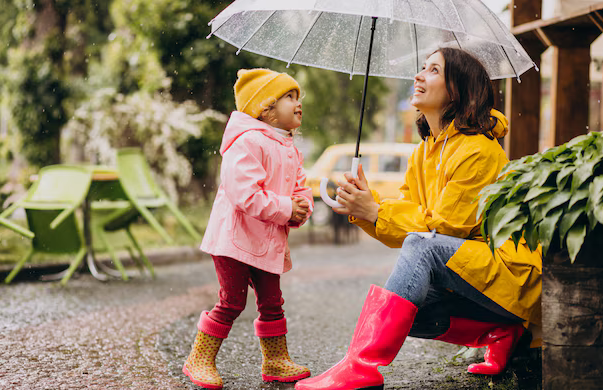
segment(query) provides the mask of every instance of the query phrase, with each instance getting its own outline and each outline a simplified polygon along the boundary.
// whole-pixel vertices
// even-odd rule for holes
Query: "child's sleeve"
[[[302,226],[310,217],[312,213],[314,205],[313,199],[312,192],[311,188],[305,186],[306,178],[306,174],[303,165],[304,160],[302,155],[296,148],[296,152],[298,156],[299,163],[297,171],[295,189],[294,187],[293,196],[303,197],[307,200],[310,206],[309,212],[304,220],[299,223],[289,223],[289,226],[295,228]]]
[[[279,195],[272,191],[264,190],[264,183],[267,177],[267,173],[262,163],[262,150],[255,138],[254,132],[248,132],[236,140],[223,155],[222,168],[223,173],[222,177],[225,194],[236,209],[256,219],[281,225],[286,225],[291,217],[292,209],[292,201],[289,196]]]

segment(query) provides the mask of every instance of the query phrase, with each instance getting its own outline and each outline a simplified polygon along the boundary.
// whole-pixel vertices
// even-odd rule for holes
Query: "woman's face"
[[[414,93],[409,103],[424,113],[436,111],[440,111],[451,101],[446,88],[446,83],[444,70],[445,66],[445,61],[443,55],[439,52],[434,52],[426,61],[421,71],[415,76],[414,85]]]

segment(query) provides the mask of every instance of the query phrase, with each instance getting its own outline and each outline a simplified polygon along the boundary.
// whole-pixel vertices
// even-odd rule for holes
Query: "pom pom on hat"
[[[292,77],[285,73],[279,73],[269,69],[258,68],[254,69],[240,69],[237,74],[238,78],[234,86],[235,101],[237,110],[246,113],[254,118],[258,118],[264,109],[272,104],[289,91],[293,90],[297,90],[299,97],[301,94],[300,86]]]

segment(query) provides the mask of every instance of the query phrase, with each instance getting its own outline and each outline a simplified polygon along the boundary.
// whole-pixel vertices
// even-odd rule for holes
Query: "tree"
[[[210,32],[208,22],[231,2],[226,1],[194,2],[187,0],[157,0],[151,3],[144,0],[119,0],[115,15],[119,15],[120,23],[126,24],[139,35],[147,37],[153,43],[165,72],[172,80],[171,91],[176,100],[193,98],[201,106],[228,113],[235,109],[233,89],[237,71],[241,68],[266,67],[279,71],[286,71],[299,80],[304,88],[304,121],[302,128],[304,135],[315,140],[319,154],[324,147],[336,142],[355,140],[358,123],[363,77],[355,77],[350,82],[349,75],[330,71],[295,65],[288,70],[283,62],[243,51],[236,55],[237,49],[216,37],[205,39]],[[207,158],[219,148],[219,137],[212,136],[208,139],[189,140],[186,147],[190,157],[204,156],[203,161],[195,161],[198,176],[208,175]],[[372,77],[368,93],[364,135],[368,136],[375,127],[375,116],[387,89],[381,79]]]
[[[24,141],[23,151],[30,163],[39,166],[58,162],[67,157],[75,148],[61,149],[65,142],[59,143],[65,125],[78,109],[94,100],[98,91],[110,89],[130,103],[128,96],[133,95],[153,99],[160,97],[184,104],[192,99],[201,110],[211,109],[226,115],[235,109],[233,91],[237,70],[241,68],[268,67],[278,71],[286,71],[299,80],[304,90],[304,136],[313,139],[321,149],[334,142],[353,140],[356,134],[363,78],[359,77],[349,80],[348,75],[295,65],[288,70],[282,62],[243,51],[236,56],[236,49],[218,38],[205,39],[210,31],[207,23],[227,5],[228,1],[160,0],[114,0],[103,2],[88,0],[0,0],[3,11],[0,17],[0,36],[7,45],[0,48],[0,103],[11,116],[10,120],[19,131]],[[216,181],[219,163],[218,151],[224,124],[209,118],[201,127],[201,135],[190,136],[173,149],[188,158],[197,187],[207,195]],[[365,120],[364,135],[368,136],[375,126],[374,119],[385,89],[381,79],[373,78],[370,83]],[[150,138],[140,137],[141,147]]]

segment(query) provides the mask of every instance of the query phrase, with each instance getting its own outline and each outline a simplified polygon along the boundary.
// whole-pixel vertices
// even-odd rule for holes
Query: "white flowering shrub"
[[[223,114],[209,109],[201,112],[197,105],[191,101],[180,103],[174,102],[166,92],[153,94],[141,91],[128,95],[118,94],[114,88],[101,88],[94,93],[75,110],[74,114],[62,131],[62,143],[74,150],[80,150],[79,157],[75,152],[65,157],[66,160],[111,165],[115,165],[116,149],[124,147],[141,147],[149,163],[156,174],[159,184],[173,200],[178,200],[178,188],[186,186],[190,182],[192,175],[192,168],[190,162],[178,149],[189,137],[199,137],[206,120],[225,122],[228,118]]]

